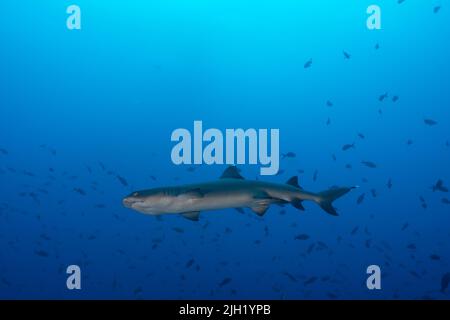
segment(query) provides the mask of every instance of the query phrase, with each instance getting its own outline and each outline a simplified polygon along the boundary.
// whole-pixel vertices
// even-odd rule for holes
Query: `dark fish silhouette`
[[[450,273],[446,273],[442,276],[441,281],[441,287],[440,291],[444,293],[448,287],[450,282]]]
[[[187,268],[189,268],[194,264],[195,260],[194,259],[190,259],[189,262],[188,260],[185,266]]]
[[[314,276],[311,277],[306,280],[305,280],[303,284],[306,285],[312,284],[312,283],[316,282],[316,281],[318,278]]]
[[[355,143],[351,143],[353,144],[346,144],[342,146],[342,150],[345,151],[349,150],[350,149],[355,147]]]
[[[293,152],[289,152],[285,154],[282,154],[282,159],[287,158],[295,158],[296,156],[297,155]]]
[[[435,192],[435,191],[448,192],[448,188],[444,186],[443,181],[444,180],[439,179],[434,186],[431,187],[432,191]]]
[[[379,43],[376,43],[375,46],[375,50],[378,50],[380,47]]]
[[[4,148],[0,148],[0,153],[4,155],[8,155],[9,152],[5,149]]]
[[[337,159],[335,154],[332,154],[332,157],[333,161],[336,161]]]
[[[219,284],[219,287],[222,287],[230,283],[231,283],[232,279],[227,277],[228,278],[224,278]]]
[[[436,6],[433,8],[433,12],[436,13],[438,13],[440,11],[441,7],[442,6]]]
[[[372,197],[376,198],[377,197],[377,193],[375,189],[371,189],[371,191]]]
[[[385,93],[383,94],[378,97],[379,102],[380,101],[381,102],[387,98],[388,97],[388,93]]]
[[[304,68],[306,69],[311,67],[312,63],[312,58],[310,59],[304,64]]]
[[[178,227],[174,227],[171,229],[178,233],[184,233],[184,229]]]
[[[289,278],[292,282],[297,282],[297,279],[291,274],[287,272],[282,272],[282,274]]]
[[[361,133],[359,133],[357,134],[360,139],[365,139],[365,135]]]
[[[401,231],[404,231],[409,225],[409,223],[406,223],[402,226]]]
[[[359,228],[358,226],[356,227],[352,230],[350,234],[353,235],[355,235],[357,232]]]
[[[298,235],[293,239],[298,240],[307,240],[311,237],[309,235],[305,234],[300,234]]]
[[[377,168],[377,166],[374,162],[368,161],[361,161],[361,163],[367,167],[372,168]]]
[[[413,144],[413,140],[412,139],[408,139],[406,143],[408,145],[412,145]]]
[[[448,205],[449,203],[450,205],[450,200],[447,198],[443,198],[442,197],[441,202]]]
[[[430,257],[431,260],[440,260],[441,258],[439,255],[435,254],[431,254]]]
[[[35,254],[38,256],[43,257],[47,257],[49,256],[48,252],[47,252],[43,250],[37,250],[39,251],[35,251]]]
[[[84,195],[82,196],[86,195],[86,193],[83,189],[79,188],[73,188],[73,192],[74,191],[80,194],[80,195]]]
[[[387,183],[387,188],[390,189],[392,188],[392,180],[390,177]]]
[[[365,193],[362,193],[357,199],[357,204],[361,204],[364,200],[365,196]]]
[[[351,57],[351,56],[348,52],[344,51],[343,52],[344,58],[346,59],[350,59]]]
[[[397,3],[400,4],[404,2],[406,0],[398,0]]]
[[[406,247],[411,250],[415,250],[416,249],[416,245],[414,244],[410,244]]]
[[[394,103],[398,101],[399,99],[400,98],[396,95],[395,94],[392,98],[392,102],[394,102]]]
[[[424,123],[427,125],[432,126],[437,125],[437,121],[430,119],[424,119]]]
[[[326,102],[326,106],[328,107],[332,107],[333,105],[332,101],[328,100]]]
[[[127,180],[119,175],[116,176],[118,180],[119,180],[122,185],[127,186],[128,186],[128,184]]]
[[[313,181],[317,181],[318,174],[318,170],[315,170],[313,176]]]
[[[328,117],[326,124],[327,126],[330,125],[331,121],[330,117],[329,119]]]

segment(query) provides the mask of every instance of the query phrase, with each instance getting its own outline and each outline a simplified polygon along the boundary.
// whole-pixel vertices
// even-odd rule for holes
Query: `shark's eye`
[[[134,193],[133,194],[134,198],[135,197],[139,195],[139,194],[140,193],[136,192]]]

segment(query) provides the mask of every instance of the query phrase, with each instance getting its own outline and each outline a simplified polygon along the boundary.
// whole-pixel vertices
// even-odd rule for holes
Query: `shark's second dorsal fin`
[[[233,166],[229,166],[222,174],[220,178],[221,179],[238,179],[245,180],[243,179],[245,178],[240,175],[238,170],[237,167]]]
[[[298,181],[298,177],[296,176],[294,176],[290,178],[286,183],[287,184],[295,187],[301,189],[301,186],[300,188]]]

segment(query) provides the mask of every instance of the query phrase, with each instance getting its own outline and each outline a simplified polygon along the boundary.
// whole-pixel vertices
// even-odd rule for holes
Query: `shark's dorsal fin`
[[[238,179],[245,180],[243,179],[245,178],[240,175],[238,170],[237,167],[233,166],[229,166],[222,174],[220,178],[221,179]]]
[[[198,211],[195,211],[191,212],[181,213],[181,214],[183,217],[192,221],[197,221],[199,220],[199,216],[200,212]]]
[[[296,176],[294,176],[290,178],[286,183],[287,184],[295,187],[301,189],[301,186],[300,188],[298,181],[298,177]]]

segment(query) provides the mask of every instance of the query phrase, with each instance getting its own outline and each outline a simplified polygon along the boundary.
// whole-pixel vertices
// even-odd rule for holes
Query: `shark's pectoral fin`
[[[254,204],[251,208],[254,212],[260,216],[263,216],[266,212],[269,207],[272,203],[276,203],[280,202],[279,199],[276,199],[272,197],[266,192],[261,190],[262,191],[259,191],[253,195],[254,203]]]
[[[294,200],[291,202],[292,206],[293,206],[298,209],[302,211],[306,210],[305,209],[302,204],[302,200]]]
[[[197,221],[199,220],[199,216],[200,212],[198,211],[195,211],[191,212],[181,213],[181,214],[183,217],[192,221]]]

